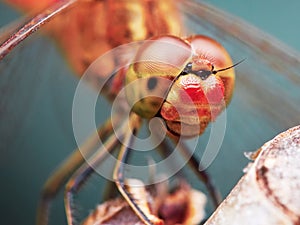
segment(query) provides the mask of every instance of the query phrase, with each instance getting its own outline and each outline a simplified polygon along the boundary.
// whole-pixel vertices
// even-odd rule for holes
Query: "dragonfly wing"
[[[77,83],[77,79],[70,70],[64,60],[51,40],[36,33],[30,38],[24,41],[0,63],[0,135],[1,139],[0,146],[1,152],[0,163],[1,167],[2,193],[1,198],[4,204],[8,206],[4,211],[2,220],[10,222],[14,219],[19,223],[35,216],[36,205],[43,182],[56,165],[76,147],[73,135],[71,115],[72,111],[72,103]],[[299,75],[300,67],[298,54],[277,41],[243,22],[206,5],[189,1],[180,3],[186,19],[186,25],[194,33],[202,33],[213,37],[223,44],[232,55],[235,63],[245,58],[247,59],[237,67],[237,74],[235,92],[231,103],[227,111],[226,131],[223,143],[216,159],[209,169],[217,185],[221,190],[223,195],[227,194],[242,174],[242,169],[248,162],[242,152],[256,149],[281,131],[298,124],[300,120],[299,89]],[[205,145],[210,138],[209,128],[206,133],[200,137],[200,143],[196,155],[200,157]],[[55,217],[59,223],[65,219],[62,206],[59,204],[59,210],[55,211]],[[16,204],[25,211],[12,219],[10,215]],[[98,107],[97,112],[103,116],[110,116],[110,112],[102,110],[109,107]],[[269,43],[268,48],[261,51],[262,44],[267,39]],[[99,195],[99,190],[97,185],[95,196]],[[16,198],[20,195],[20,186],[22,190],[22,197]],[[83,120],[81,129],[85,129]],[[22,182],[26,179],[31,182]],[[89,94],[87,89],[87,101]],[[231,23],[236,24],[233,28]]]
[[[25,40],[0,62],[0,147],[1,155],[0,159],[1,169],[2,191],[1,198],[7,207],[4,211],[4,223],[18,223],[17,220],[31,220],[30,224],[34,223],[35,214],[40,191],[45,180],[58,164],[72,152],[76,147],[73,137],[71,121],[72,99],[77,84],[77,80],[68,67],[51,39],[37,33]],[[18,213],[18,219],[12,218],[13,206],[17,204],[25,211]],[[65,217],[61,204],[57,216],[62,222]],[[0,6],[0,10],[5,9]],[[0,12],[0,16],[5,15]]]
[[[55,4],[52,5],[48,8],[35,16],[32,17],[15,30],[15,31],[5,42],[0,45],[0,59],[4,58],[11,50],[26,38],[52,19],[59,13],[65,10],[70,6],[77,2],[77,0],[63,0],[65,1],[60,1]]]
[[[200,24],[205,29],[210,31],[225,40],[232,39],[231,42],[238,42],[242,48],[250,49],[251,52],[265,64],[298,84],[300,84],[299,67],[300,69],[300,53],[285,44],[274,37],[241,19],[234,16],[208,4],[203,2],[187,1],[182,1],[182,9],[187,17],[191,19],[195,23]]]
[[[203,2],[187,1],[180,1],[180,7],[184,15],[185,23],[190,32],[204,34],[211,36],[224,45],[232,57],[234,62],[246,59],[245,61],[236,67],[236,78],[235,91],[226,113],[226,133],[220,150],[217,157],[213,162],[210,168],[211,172],[216,180],[218,186],[223,186],[222,191],[223,195],[230,191],[230,186],[226,178],[224,178],[224,173],[230,174],[233,180],[242,175],[242,168],[246,166],[248,161],[242,154],[246,151],[253,151],[282,131],[299,124],[300,118],[300,54],[274,37],[238,18],[233,16]],[[200,139],[201,145],[199,145],[200,152],[196,153],[200,158],[210,137],[210,133],[208,130]]]

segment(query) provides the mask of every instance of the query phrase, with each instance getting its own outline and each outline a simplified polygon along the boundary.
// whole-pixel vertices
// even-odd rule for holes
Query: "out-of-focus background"
[[[40,190],[47,177],[77,146],[73,134],[71,117],[74,92],[78,81],[62,58],[53,41],[44,36],[32,38],[9,56],[8,60],[1,63],[0,73],[0,200],[1,224],[14,225],[18,224],[31,225],[35,223],[35,213]],[[247,69],[245,78],[237,74],[236,92],[227,111],[227,127],[223,144],[217,157],[208,170],[212,176],[216,185],[220,188],[222,195],[226,196],[242,175],[242,171],[248,162],[243,153],[247,151],[253,151],[280,132],[292,126],[297,125],[300,120],[299,116],[299,105],[294,105],[300,97],[300,91],[292,81],[278,75],[272,75],[270,69],[261,62],[257,62],[250,56],[237,71]],[[207,1],[216,7],[223,9],[251,23],[276,37],[300,52],[300,35],[298,27],[300,20],[299,14],[300,2],[295,0],[287,2],[281,1]],[[95,199],[100,201],[104,180],[98,177],[93,177],[92,182],[88,182],[76,200],[80,203],[76,209],[79,218],[88,213],[96,204]],[[55,200],[51,212],[50,218],[51,224],[66,224],[63,206],[63,191],[61,191]],[[0,7],[0,27],[4,26],[19,18],[20,14],[1,2]],[[237,48],[233,57],[235,61],[249,57],[250,52],[243,52],[242,48]],[[193,186],[204,190],[202,185],[191,174],[190,181]],[[98,107],[101,122],[109,113],[103,110],[102,106]],[[199,149],[203,148],[201,143],[206,143],[209,134],[205,133],[199,140]],[[253,72],[253,79],[251,68],[261,71]],[[272,104],[272,109],[268,105],[268,99]],[[291,106],[292,110],[283,107]]]

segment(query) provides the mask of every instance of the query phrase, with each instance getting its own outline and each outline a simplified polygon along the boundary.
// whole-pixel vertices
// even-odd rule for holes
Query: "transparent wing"
[[[219,10],[214,6],[209,5],[204,2],[182,1],[181,6],[188,26],[191,32],[202,33],[212,36],[225,46],[233,57],[234,63],[242,59],[246,59],[243,63],[236,68],[236,79],[235,92],[232,101],[227,110],[227,123],[226,134],[220,152],[210,168],[219,186],[223,187],[222,191],[225,195],[231,188],[231,184],[237,179],[248,162],[242,153],[246,151],[253,151],[280,132],[291,127],[299,124],[300,120],[300,107],[299,103],[300,95],[300,54],[270,35],[249,24],[241,19]],[[232,178],[228,184],[228,176]],[[208,138],[208,136],[202,138]]]
[[[64,11],[77,2],[76,0],[63,0],[51,5],[44,11],[26,20],[24,24],[20,24],[22,25],[1,45],[0,54],[0,59],[1,59],[7,55],[11,50],[12,49],[25,39],[32,34],[46,23],[48,22],[61,12]]]
[[[0,143],[1,155],[0,159],[1,171],[1,199],[4,204],[2,221],[12,224],[34,224],[36,206],[42,184],[50,173],[76,146],[73,136],[71,117],[72,103],[77,81],[75,77],[52,40],[38,32],[20,45],[0,63]],[[273,38],[246,24],[238,18],[234,18],[202,3],[197,3],[190,1],[183,1],[181,5],[187,25],[191,33],[203,33],[209,35],[218,40],[229,50],[235,62],[245,58],[245,62],[238,66],[235,93],[227,112],[227,125],[226,134],[218,156],[209,169],[219,187],[225,196],[242,174],[242,169],[249,161],[243,156],[243,151],[253,151],[281,131],[299,123],[300,107],[298,103],[300,98],[300,67],[298,54]],[[64,219],[64,213],[62,201],[55,203],[53,214],[55,218],[51,222],[60,224]],[[200,156],[209,136],[209,131],[200,138],[198,155]],[[12,212],[16,215],[16,205],[23,210],[15,216],[11,216]],[[108,116],[110,112],[104,112],[102,107],[100,112],[102,117]],[[0,6],[1,17],[8,9]],[[99,191],[98,187],[93,187],[97,197]]]
[[[3,213],[3,224],[34,224],[37,204],[42,186],[46,179],[57,166],[77,147],[73,137],[71,118],[72,98],[78,80],[71,71],[51,38],[38,32],[25,40],[0,63],[0,161],[1,169],[0,176],[2,189],[1,197],[3,204],[1,209]],[[53,211],[58,223],[62,224],[65,218],[62,200],[53,206]],[[0,18],[5,15],[11,19],[17,18],[16,13],[4,5],[0,5]],[[16,212],[16,205],[21,211]]]

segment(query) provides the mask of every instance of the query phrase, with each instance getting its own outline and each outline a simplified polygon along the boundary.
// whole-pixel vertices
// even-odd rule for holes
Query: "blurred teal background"
[[[33,37],[22,46],[18,47],[0,66],[0,200],[1,224],[14,225],[20,224],[29,225],[34,224],[37,202],[41,188],[47,177],[76,147],[72,129],[71,114],[73,96],[78,81],[63,60],[53,41],[45,37]],[[294,84],[287,80],[272,82],[272,74],[268,77],[262,76],[262,82],[258,76],[254,74],[257,84],[256,89],[250,89],[243,79],[237,78],[236,93],[227,112],[227,128],[225,138],[220,153],[209,169],[217,186],[221,189],[222,195],[226,196],[242,175],[242,169],[247,165],[248,161],[242,153],[246,151],[253,151],[280,132],[300,122],[299,114],[290,116],[288,107],[282,117],[290,117],[281,121],[272,120],[272,113],[276,108],[255,108],[256,103],[249,100],[245,93],[250,93],[259,100],[264,99],[260,94],[266,89],[273,90],[279,97],[292,105],[300,99],[300,92]],[[299,12],[300,2],[295,0],[287,2],[281,1],[217,1],[208,2],[237,16],[253,24],[276,37],[300,52],[300,32],[298,28],[300,20]],[[77,210],[79,218],[84,217],[101,197],[101,192],[103,185],[103,179],[99,177],[93,177],[92,182],[88,182],[76,200],[80,203]],[[63,206],[63,191],[61,191],[53,205],[50,218],[51,224],[66,224]],[[1,3],[0,8],[0,25],[4,26],[20,16],[8,7]],[[101,111],[106,107],[98,106],[100,122],[109,114]],[[191,185],[203,188],[200,183],[191,175]],[[241,49],[234,58],[236,60],[244,58],[245,53]],[[292,102],[287,93],[281,94],[281,90],[291,91]],[[208,134],[200,138],[200,149]],[[278,107],[281,108],[284,102],[278,100]],[[248,67],[240,66],[238,71]],[[251,71],[245,72],[251,77]],[[260,72],[270,71],[266,68]],[[251,60],[244,64],[252,64]],[[255,64],[249,67],[256,68]],[[264,84],[264,79],[269,81]],[[294,107],[299,110],[299,105]]]

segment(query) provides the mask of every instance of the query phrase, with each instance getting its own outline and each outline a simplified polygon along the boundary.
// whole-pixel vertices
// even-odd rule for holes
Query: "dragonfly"
[[[257,130],[254,124],[258,123],[259,125],[264,124],[264,130],[260,133],[268,133],[270,136],[277,129],[282,129],[282,127],[288,126],[298,121],[298,110],[296,102],[297,97],[297,86],[299,82],[297,63],[297,53],[296,53],[280,43],[256,29],[238,20],[237,29],[227,29],[233,21],[237,21],[236,19],[215,9],[204,4],[187,1],[183,3],[182,13],[189,19],[190,26],[194,25],[191,29],[194,33],[213,32],[216,37],[220,36],[220,42],[224,41],[229,42],[229,49],[231,48],[230,41],[231,39],[233,48],[243,49],[244,55],[241,57],[247,57],[247,64],[242,67],[249,65],[250,68],[243,68],[236,87],[237,102],[242,104],[237,109],[237,112],[243,112],[233,114],[241,116],[232,122],[237,124],[232,126],[236,128],[232,130],[236,137],[239,132],[237,128],[243,121],[252,121],[253,117],[257,118],[257,112],[262,111],[264,116],[268,115],[266,120],[259,120],[255,123],[250,123],[251,126],[247,132],[257,138],[258,134],[254,135],[251,131]],[[8,67],[12,68],[14,63],[20,56],[12,57],[3,63],[3,68]],[[277,87],[276,92],[273,90],[266,90],[262,88],[262,81],[266,82],[266,86]],[[227,149],[233,148],[232,146],[241,145],[241,140],[234,144],[229,144],[223,146]],[[285,84],[288,88],[285,89],[278,87],[279,80],[281,84]],[[29,100],[25,98],[23,102],[28,103],[33,102],[32,98]],[[18,111],[29,106],[25,106],[13,111]],[[270,80],[269,73],[274,74],[273,70],[275,73]],[[266,46],[266,40],[273,40],[268,42],[270,44]],[[15,119],[13,113],[9,118]],[[223,26],[226,20],[228,25]],[[272,100],[275,95],[277,100]],[[11,128],[14,132],[18,129]],[[278,107],[279,101],[282,107]],[[261,71],[266,75],[262,76]],[[258,67],[253,68],[253,64]],[[22,119],[26,116],[26,111]],[[259,100],[255,97],[260,96]],[[267,121],[271,119],[272,123]],[[283,66],[281,62],[285,62]],[[41,70],[41,74],[45,72]],[[281,93],[279,97],[277,93]],[[285,82],[281,83],[282,79]],[[7,82],[13,82],[8,80]]]

